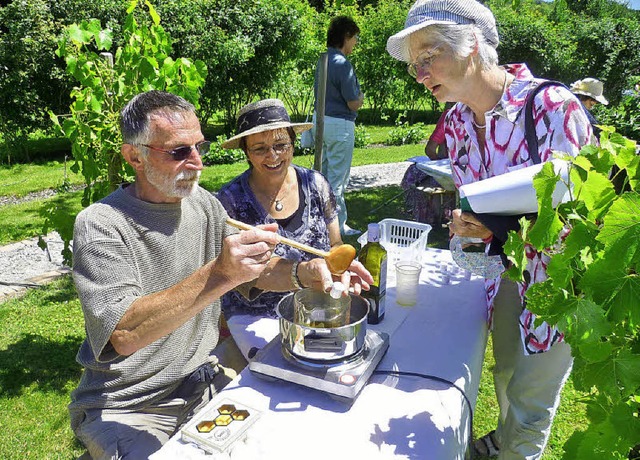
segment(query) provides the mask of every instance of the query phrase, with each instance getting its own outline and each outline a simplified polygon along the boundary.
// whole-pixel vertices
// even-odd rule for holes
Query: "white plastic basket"
[[[424,223],[387,218],[380,221],[380,242],[387,251],[389,260],[394,261],[405,258],[403,252],[414,242],[421,238],[424,240],[424,246],[419,248],[423,251],[427,248],[428,234],[432,229],[431,225]],[[365,245],[368,240],[366,230],[357,240],[361,247]],[[412,258],[417,258],[418,254],[414,254]]]

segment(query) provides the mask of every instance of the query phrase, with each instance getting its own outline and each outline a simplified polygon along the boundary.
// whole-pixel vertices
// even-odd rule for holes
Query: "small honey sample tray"
[[[243,439],[247,430],[256,422],[260,415],[260,411],[228,398],[222,398],[208,404],[209,409],[198,414],[181,430],[183,441],[196,443],[203,449],[211,453],[224,452],[235,442]]]

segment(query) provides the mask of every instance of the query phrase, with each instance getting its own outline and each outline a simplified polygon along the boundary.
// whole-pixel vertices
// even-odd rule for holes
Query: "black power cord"
[[[383,375],[406,376],[418,377],[446,384],[455,389],[462,395],[469,409],[469,436],[467,444],[468,446],[467,450],[470,459],[474,459],[474,452],[472,447],[473,435],[473,407],[468,397],[462,388],[461,388],[453,382],[441,377],[432,375],[405,371],[381,370],[375,370],[372,375]]]

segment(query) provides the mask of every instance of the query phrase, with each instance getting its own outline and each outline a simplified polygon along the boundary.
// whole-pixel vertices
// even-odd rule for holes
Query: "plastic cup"
[[[419,280],[422,267],[420,263],[412,261],[400,261],[396,263],[396,304],[404,306],[411,306],[416,305]]]

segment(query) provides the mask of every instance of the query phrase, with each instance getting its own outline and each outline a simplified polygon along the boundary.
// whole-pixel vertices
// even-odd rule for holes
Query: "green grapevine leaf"
[[[538,203],[538,217],[528,236],[529,241],[537,248],[545,248],[551,246],[556,242],[563,225],[552,205],[552,194],[556,187],[559,177],[555,172],[552,162],[547,162],[543,166],[541,171],[535,175],[533,181],[536,192]]]
[[[603,361],[610,358],[613,351],[613,347],[610,342],[596,341],[581,343],[578,337],[574,344],[573,341],[568,339],[567,341],[572,344],[572,351],[578,350],[581,358],[590,363],[602,362]]]
[[[589,391],[592,387],[596,387],[601,393],[606,394],[615,395],[619,393],[618,384],[615,375],[615,367],[614,362],[610,359],[592,363],[585,361],[582,362],[576,359],[578,366],[574,366],[573,377],[575,387],[582,391]]]
[[[626,397],[634,394],[640,387],[640,354],[633,353],[631,350],[626,350],[622,349],[615,360],[617,372],[617,376],[624,390],[622,394]]]
[[[568,299],[567,291],[562,291],[554,288],[552,280],[548,279],[545,281],[531,285],[526,292],[526,305],[529,310],[536,314],[538,322],[546,321],[550,324],[555,324],[573,309],[573,300]]]
[[[130,15],[131,15],[137,6],[138,2],[138,0],[130,0],[129,5],[126,11],[127,15]],[[128,16],[130,17],[132,16]]]
[[[504,245],[503,250],[507,258],[512,264],[510,268],[506,271],[506,276],[515,281],[521,281],[523,278],[523,272],[527,265],[527,259],[525,251],[525,243],[531,224],[529,220],[524,217],[518,220],[521,228],[520,233],[513,231],[509,232],[507,241]]]
[[[570,458],[565,454],[566,458],[585,460],[592,460],[613,459],[627,460],[629,452],[634,445],[632,440],[638,436],[631,430],[638,429],[637,423],[630,423],[630,419],[633,419],[632,415],[628,409],[624,411],[624,405],[618,404],[613,412],[603,421],[596,424],[592,424],[581,434],[578,446],[573,446],[574,450]]]
[[[564,318],[557,321],[558,326],[567,333],[568,340],[575,340],[581,343],[599,342],[602,337],[610,333],[611,327],[605,317],[604,312],[599,305],[587,299],[581,298],[569,299],[567,307],[563,310],[567,311]]]
[[[92,33],[76,24],[71,24],[67,30],[69,38],[75,43],[80,45],[88,43],[92,37]]]
[[[588,173],[586,181],[574,190],[584,202],[590,211],[592,218],[596,219],[600,218],[607,209],[613,199],[616,195],[612,183],[606,175],[592,171]]]
[[[141,61],[138,68],[142,77],[145,78],[154,78],[157,74],[158,63],[155,58],[149,56],[145,56]]]
[[[605,244],[605,246],[611,246],[622,240],[626,243],[631,251],[635,251],[640,241],[640,201],[640,195],[633,193],[625,193],[619,197],[611,206],[609,211],[604,218],[604,225],[597,239]]]
[[[610,151],[594,145],[587,145],[580,150],[580,155],[576,158],[587,158],[595,171],[606,175],[614,163],[614,158]],[[588,170],[591,168],[585,168]]]
[[[574,274],[574,270],[571,264],[573,257],[568,255],[565,253],[558,253],[552,257],[547,267],[547,272],[552,282],[555,289],[568,289]]]
[[[634,253],[629,253],[623,241],[602,253],[601,258],[593,263],[587,270],[578,284],[579,288],[596,302],[607,306],[612,321],[620,322],[630,319],[637,325],[637,303],[640,293],[640,281],[637,275],[628,273],[626,268]]]
[[[111,48],[113,41],[112,34],[112,30],[101,30],[95,37],[97,46],[99,50],[108,50]]]
[[[99,20],[94,18],[88,21],[82,21],[81,26],[86,30],[90,32],[92,37],[98,35],[101,31],[101,25]]]
[[[145,2],[149,10],[149,13],[152,19],[153,22],[157,27],[160,23],[160,18],[152,4],[147,0]]]

